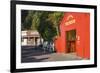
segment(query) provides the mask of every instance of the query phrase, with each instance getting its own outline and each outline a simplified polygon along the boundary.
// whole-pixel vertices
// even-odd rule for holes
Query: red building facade
[[[61,19],[61,23],[59,27],[60,33],[60,34],[55,41],[55,47],[57,52],[60,53],[72,53],[72,52],[76,53],[77,56],[88,59],[90,58],[90,15],[89,13],[73,12],[68,12],[64,13],[64,16],[62,20]]]

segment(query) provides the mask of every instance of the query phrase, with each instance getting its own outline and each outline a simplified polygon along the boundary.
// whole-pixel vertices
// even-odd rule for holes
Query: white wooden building
[[[43,39],[41,38],[40,37],[39,33],[36,31],[29,30],[27,31],[21,31],[21,42],[22,46],[37,46],[41,44],[40,42],[42,41],[43,43]]]

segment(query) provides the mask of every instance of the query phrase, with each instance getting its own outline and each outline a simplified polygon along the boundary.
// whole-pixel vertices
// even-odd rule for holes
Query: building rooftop
[[[25,31],[21,31],[22,34],[20,35],[23,37],[40,37],[39,33],[37,32],[39,31],[35,31],[29,30],[27,31],[26,29]]]

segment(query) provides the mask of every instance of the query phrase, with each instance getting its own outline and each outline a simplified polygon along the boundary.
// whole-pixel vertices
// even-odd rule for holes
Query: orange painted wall
[[[66,39],[66,31],[69,31],[73,29],[76,29],[76,51],[77,55],[83,58],[90,58],[90,14],[89,13],[85,13],[73,12],[66,12],[68,13],[64,13],[64,16],[59,27],[60,27],[60,36],[58,36],[58,37],[55,41],[55,47],[57,52],[60,53],[67,53],[67,49],[66,44],[67,44]],[[73,19],[75,19],[75,23],[69,24],[71,25],[66,25],[66,21],[67,22],[71,19],[67,20],[69,16],[73,16]]]

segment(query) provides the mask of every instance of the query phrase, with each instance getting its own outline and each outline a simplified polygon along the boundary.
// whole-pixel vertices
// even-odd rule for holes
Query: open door
[[[77,52],[76,51],[76,30],[71,30],[66,32],[66,36],[67,40],[66,38],[67,45],[66,43],[67,53]]]

